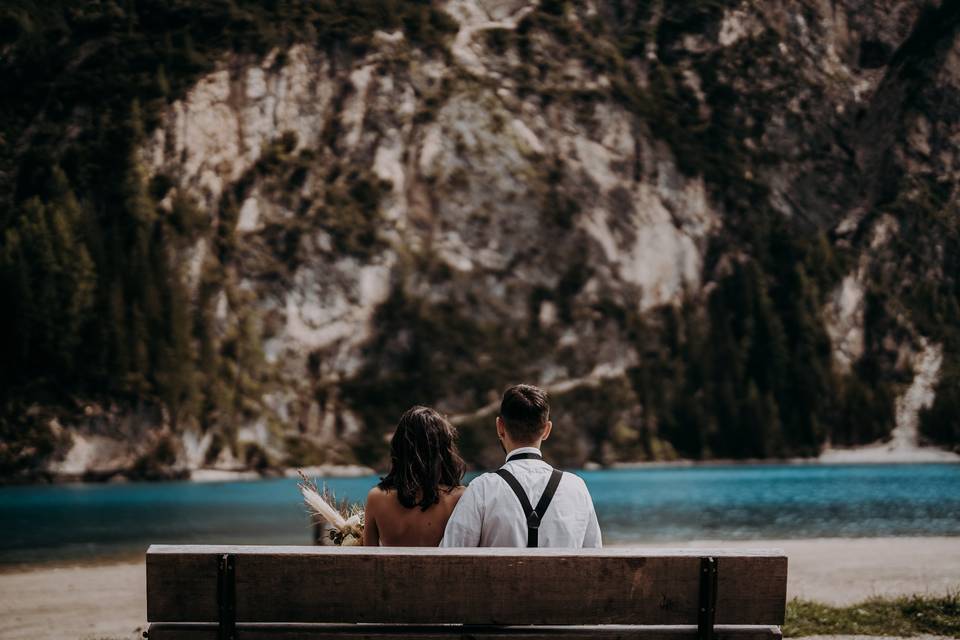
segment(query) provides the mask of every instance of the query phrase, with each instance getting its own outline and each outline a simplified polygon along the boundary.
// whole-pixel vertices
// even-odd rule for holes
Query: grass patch
[[[920,596],[911,596],[892,599],[872,598],[861,603],[845,607],[835,607],[807,600],[795,599],[788,603],[785,623],[782,628],[784,637],[794,637],[816,635],[839,635],[914,636],[926,634],[954,637],[960,637],[960,591],[940,597]]]

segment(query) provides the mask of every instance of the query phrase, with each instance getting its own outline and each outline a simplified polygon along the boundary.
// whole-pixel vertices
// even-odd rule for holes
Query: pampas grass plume
[[[313,516],[320,518],[339,530],[343,530],[346,526],[347,522],[336,509],[325,501],[317,489],[316,484],[307,478],[302,471],[298,471],[301,479],[298,486],[308,508]]]

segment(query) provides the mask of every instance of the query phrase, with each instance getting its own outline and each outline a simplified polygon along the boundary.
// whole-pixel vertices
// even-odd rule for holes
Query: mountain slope
[[[523,380],[551,387],[557,428],[553,453],[564,465],[649,459],[817,455],[824,446],[865,444],[887,437],[897,422],[918,420],[923,438],[956,446],[958,312],[956,190],[958,15],[953,3],[588,2],[462,0],[443,3],[223,3],[104,5],[91,30],[62,8],[67,34],[64,58],[25,82],[32,107],[4,105],[24,126],[4,131],[5,192],[3,281],[16,310],[2,330],[7,341],[5,442],[30,441],[1,455],[8,473],[36,470],[162,475],[176,469],[381,460],[393,421],[411,403],[434,404],[460,424],[465,454],[479,465],[496,461],[488,407],[506,383]],[[119,65],[133,75],[108,109],[70,84],[75,74],[98,78]],[[7,20],[5,79],[21,73],[36,35],[15,10]],[[939,362],[926,376],[936,393],[899,417],[894,406],[922,362]],[[144,47],[109,63],[98,53],[126,39]]]

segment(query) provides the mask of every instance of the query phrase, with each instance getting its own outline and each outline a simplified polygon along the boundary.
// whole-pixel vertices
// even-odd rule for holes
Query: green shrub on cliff
[[[55,415],[50,411],[38,405],[30,406],[21,401],[11,400],[0,408],[0,478],[16,480],[19,478],[30,479],[33,472],[62,455],[71,443],[71,435],[54,424]]]

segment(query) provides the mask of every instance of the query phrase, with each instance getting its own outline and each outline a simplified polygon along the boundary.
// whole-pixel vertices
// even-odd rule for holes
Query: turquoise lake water
[[[666,544],[697,539],[735,539],[960,535],[960,464],[854,466],[782,465],[637,469],[581,472],[593,496],[606,543],[650,541]],[[183,482],[152,484],[24,486],[0,488],[0,564],[122,556],[139,553],[153,543],[309,544],[312,535],[293,479],[272,479],[260,481],[198,484]],[[328,479],[327,483],[338,495],[360,501],[377,478]]]

